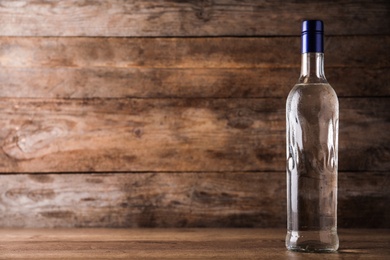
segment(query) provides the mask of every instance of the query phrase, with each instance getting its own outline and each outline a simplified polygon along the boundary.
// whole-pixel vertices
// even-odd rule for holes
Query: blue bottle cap
[[[324,53],[323,42],[324,23],[320,20],[305,20],[302,24],[302,53],[315,52],[317,52]]]

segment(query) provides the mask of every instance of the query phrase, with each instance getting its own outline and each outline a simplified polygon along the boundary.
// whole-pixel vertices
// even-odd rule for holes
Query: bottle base
[[[286,247],[288,250],[300,252],[328,253],[336,252],[339,246],[339,241],[338,236],[336,231],[288,231],[286,238]]]

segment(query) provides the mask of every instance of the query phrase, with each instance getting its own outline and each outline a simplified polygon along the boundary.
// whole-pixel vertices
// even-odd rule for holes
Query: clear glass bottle
[[[302,61],[300,78],[289,94],[286,105],[287,188],[287,226],[286,247],[290,250],[312,252],[332,252],[337,250],[339,246],[339,241],[337,233],[337,183],[339,107],[337,95],[326,79],[324,73],[323,30],[323,22],[318,20],[305,20],[302,25]]]

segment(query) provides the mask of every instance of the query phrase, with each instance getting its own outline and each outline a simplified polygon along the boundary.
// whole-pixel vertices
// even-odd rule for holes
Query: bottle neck
[[[299,79],[299,83],[327,83],[324,72],[324,53],[318,52],[309,52],[305,53],[302,53],[301,70],[300,78]]]

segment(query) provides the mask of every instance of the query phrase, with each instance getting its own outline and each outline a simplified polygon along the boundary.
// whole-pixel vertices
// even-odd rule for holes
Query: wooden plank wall
[[[0,7],[0,227],[284,227],[286,219],[285,150],[285,99],[298,77],[300,66],[300,23],[305,18],[323,19],[326,27],[326,72],[340,99],[339,206],[339,227],[390,228],[390,134],[390,6],[389,1],[254,1],[217,0],[211,1],[125,1],[121,0],[71,1],[42,1],[2,0]]]

